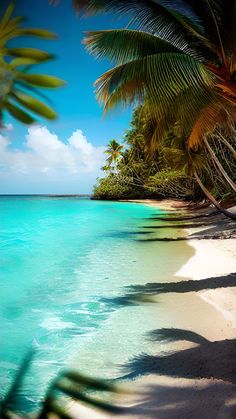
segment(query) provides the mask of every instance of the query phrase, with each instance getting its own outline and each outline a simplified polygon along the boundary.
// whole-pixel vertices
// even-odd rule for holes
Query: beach
[[[119,396],[117,403],[127,407],[126,413],[113,417],[170,419],[185,418],[227,419],[235,417],[236,407],[236,400],[235,357],[234,353],[236,333],[236,278],[228,276],[236,271],[236,238],[227,239],[194,239],[188,241],[193,253],[174,275],[174,293],[163,294],[156,297],[159,304],[163,304],[168,312],[171,328],[195,332],[195,342],[184,340],[166,343],[165,361],[159,358],[160,352],[163,352],[163,346],[159,349],[157,341],[156,357],[146,357],[145,364],[139,363],[140,375],[125,383],[126,387],[132,390],[133,395]],[[70,411],[75,417],[85,418],[109,418],[113,416],[89,409],[84,406],[77,406],[73,404]],[[174,210],[172,202],[161,202],[160,209]],[[192,235],[204,229],[199,227],[186,229],[187,235]],[[160,207],[156,201],[148,202],[141,201],[142,204]],[[194,283],[191,290],[186,289],[185,282],[190,280]],[[161,362],[165,363],[166,372],[159,367]],[[197,340],[199,336],[203,338],[202,342]],[[218,278],[215,285],[214,278]]]

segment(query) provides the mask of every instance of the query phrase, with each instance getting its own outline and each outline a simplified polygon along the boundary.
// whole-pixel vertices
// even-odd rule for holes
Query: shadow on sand
[[[192,331],[181,329],[160,329],[149,332],[149,338],[153,341],[187,341],[195,344],[195,347],[170,353],[154,356],[143,354],[135,357],[123,367],[126,373],[122,378],[131,379],[150,374],[171,377],[173,381],[167,385],[154,384],[149,386],[142,395],[141,401],[126,410],[126,415],[142,418],[142,417],[164,419],[216,419],[232,419],[236,417],[236,403],[235,399],[236,391],[236,339],[210,342],[202,336]],[[189,381],[189,379],[197,379],[199,383]],[[220,381],[208,381],[213,378]]]
[[[135,357],[124,366],[124,370],[128,373],[123,377],[133,379],[139,376],[150,374],[155,374],[168,376],[178,378],[187,378],[196,379],[203,378],[208,379],[212,378],[225,381],[236,384],[236,339],[216,341],[211,342],[194,332],[181,329],[162,329],[151,332],[150,337],[153,340],[169,342],[183,340],[196,344],[197,346],[182,350],[177,351],[169,354],[153,355],[141,354]]]
[[[234,385],[221,382],[203,384],[196,388],[195,384],[186,386],[178,384],[170,386],[158,385],[153,385],[146,388],[146,393],[143,394],[141,400],[132,407],[128,408],[123,416],[127,416],[131,418],[164,419],[232,419],[236,417],[236,403],[234,399],[236,389]]]
[[[155,301],[149,298],[152,296],[156,296],[160,294],[175,293],[181,293],[196,292],[204,290],[223,288],[234,287],[236,286],[236,272],[228,275],[224,276],[202,279],[197,281],[193,280],[181,281],[177,282],[159,283],[149,283],[142,285],[136,285],[130,286],[126,288],[127,292],[123,295],[112,298],[105,298],[101,300],[104,302],[113,305],[121,306],[125,306],[137,304],[147,302],[151,302]]]
[[[236,402],[235,398],[236,392],[236,339],[211,342],[195,332],[181,329],[161,329],[149,332],[149,339],[159,341],[188,341],[197,345],[191,348],[157,356],[142,354],[135,357],[123,367],[127,374],[123,378],[133,379],[137,377],[152,374],[172,377],[171,385],[150,385],[143,394],[140,402],[125,411],[129,416],[164,419],[216,419],[232,419],[236,417]],[[198,379],[197,383],[188,379]],[[187,379],[187,385],[183,379]]]

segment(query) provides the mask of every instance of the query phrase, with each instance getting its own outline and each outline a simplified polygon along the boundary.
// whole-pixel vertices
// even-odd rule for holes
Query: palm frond
[[[180,52],[175,46],[157,37],[145,32],[133,30],[122,29],[120,30],[108,30],[104,31],[88,32],[84,41],[85,44],[88,51],[97,58],[107,58],[110,60],[114,60],[116,64],[123,64],[130,61],[143,58],[147,56],[163,52]]]
[[[13,17],[14,5],[10,4],[0,20],[0,40],[1,58],[0,73],[1,87],[0,91],[1,111],[1,118],[4,111],[8,111],[11,115],[20,121],[27,124],[34,123],[37,116],[42,116],[49,119],[54,119],[56,115],[52,108],[35,97],[29,95],[26,90],[31,90],[32,95],[40,96],[40,91],[35,91],[35,87],[46,88],[56,88],[64,85],[64,82],[59,78],[42,74],[32,74],[31,70],[35,67],[33,66],[55,58],[52,54],[40,49],[25,47],[17,48],[9,47],[8,41],[21,36],[34,37],[38,37],[44,39],[55,39],[55,34],[47,30],[35,28],[26,28],[22,27],[23,17]],[[31,117],[31,112],[35,113],[35,117]]]
[[[200,31],[201,28],[173,7],[167,7],[164,1],[144,0],[137,1],[135,0],[103,0],[99,1],[93,0],[74,0],[73,4],[79,12],[83,11],[89,15],[96,14],[102,11],[106,12],[111,11],[116,13],[119,15],[129,15],[133,18],[132,23],[137,29],[146,31],[152,34],[157,35],[164,40],[171,43],[180,49],[193,55],[198,54],[198,57],[201,53],[202,42],[207,40]],[[190,37],[196,38],[195,45],[191,48],[188,41]]]
[[[10,98],[12,98],[17,103],[21,105],[28,110],[33,112],[50,120],[54,119],[56,118],[56,114],[54,110],[50,107],[38,99],[23,92],[18,90],[13,91],[15,92],[10,93]]]
[[[195,123],[193,127],[192,131],[188,138],[188,147],[193,149],[197,147],[202,144],[204,137],[212,133],[215,129],[218,126],[227,128],[229,126],[231,117],[236,118],[236,106],[231,106],[231,107],[227,104],[223,103],[222,98],[218,96],[207,106],[202,108],[198,116],[196,115]]]
[[[202,64],[190,57],[181,53],[161,53],[145,57],[144,59],[137,60],[118,66],[101,76],[95,83],[98,100],[102,102],[106,111],[121,102],[128,103],[143,99],[147,94],[154,106],[158,104],[156,111],[158,113],[164,112],[170,101],[173,101],[175,96],[179,95],[182,91],[191,87],[201,88],[206,87],[212,87],[214,78],[213,74],[205,68]]]
[[[48,89],[49,88],[54,88],[61,87],[65,85],[65,82],[61,79],[57,77],[43,74],[31,74],[23,72],[18,72],[17,75],[19,80],[22,81],[30,85]],[[16,84],[17,82],[18,80],[16,80]]]

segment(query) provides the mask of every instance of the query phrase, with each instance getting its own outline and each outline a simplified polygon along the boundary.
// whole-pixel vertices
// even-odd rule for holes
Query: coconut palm
[[[156,128],[151,130],[154,134],[149,143],[153,149],[165,136],[168,129],[178,120],[181,138],[186,138],[187,149],[196,149],[203,144],[208,150],[210,157],[232,189],[236,193],[236,186],[219,162],[208,141],[208,134],[212,132],[216,126],[229,127],[236,118],[236,0],[229,0],[226,7],[224,0],[175,0],[73,0],[78,10],[91,14],[106,11],[130,15],[132,19],[130,23],[134,29],[128,29],[88,32],[85,42],[88,50],[98,58],[106,57],[113,61],[116,66],[101,76],[95,83],[98,100],[102,102],[106,111],[121,102],[128,104],[137,102],[145,103],[144,109]]]
[[[13,17],[14,5],[10,4],[1,18],[0,23],[0,122],[2,122],[3,115],[5,111],[9,112],[12,116],[23,123],[30,124],[34,122],[39,117],[43,117],[49,119],[55,119],[56,115],[55,111],[45,102],[45,96],[40,92],[42,88],[56,88],[61,86],[65,83],[60,79],[56,77],[43,74],[33,73],[31,71],[36,65],[52,59],[53,55],[40,49],[21,47],[23,48],[16,48],[9,46],[9,42],[19,37],[37,37],[43,39],[55,39],[55,34],[44,29],[26,28],[22,27],[23,17]],[[38,98],[42,96],[43,100]]]
[[[128,104],[145,99],[158,124],[158,138],[162,137],[168,127],[176,121],[180,122],[184,134],[188,140],[188,146],[193,149],[202,142],[205,134],[218,124],[228,125],[230,118],[235,118],[236,108],[236,6],[235,0],[229,0],[226,7],[224,0],[138,0],[74,0],[74,5],[89,14],[110,10],[119,14],[129,14],[132,18],[131,23],[136,30],[127,29],[89,32],[85,40],[86,47],[94,56],[101,58],[106,57],[115,62],[116,66],[101,76],[95,83],[98,100],[103,102],[106,111],[121,102]]]
[[[119,144],[115,139],[112,139],[108,144],[108,146],[105,152],[108,156],[108,157],[106,160],[107,164],[110,168],[112,167],[116,168],[117,165],[119,161],[122,156],[123,145]]]

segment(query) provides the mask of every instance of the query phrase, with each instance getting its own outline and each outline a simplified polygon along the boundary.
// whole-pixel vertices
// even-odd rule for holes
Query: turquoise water
[[[152,242],[145,244],[137,240],[138,233],[154,212],[153,208],[138,204],[91,201],[87,199],[34,197],[0,197],[0,244],[1,252],[0,275],[0,295],[1,299],[0,314],[0,367],[1,397],[9,385],[22,358],[31,345],[36,349],[33,365],[26,379],[18,402],[31,409],[39,401],[51,379],[64,365],[71,365],[85,372],[97,376],[115,377],[120,374],[120,365],[133,354],[152,349],[149,342],[143,338],[145,331],[155,328],[154,304],[147,305],[140,310],[140,307],[127,307],[120,309],[101,301],[101,297],[112,297],[121,294],[123,286],[153,281],[158,277],[165,277],[170,268],[164,259],[168,257],[166,245],[160,246]],[[173,271],[175,261],[181,264],[178,253],[174,260],[172,255]]]

